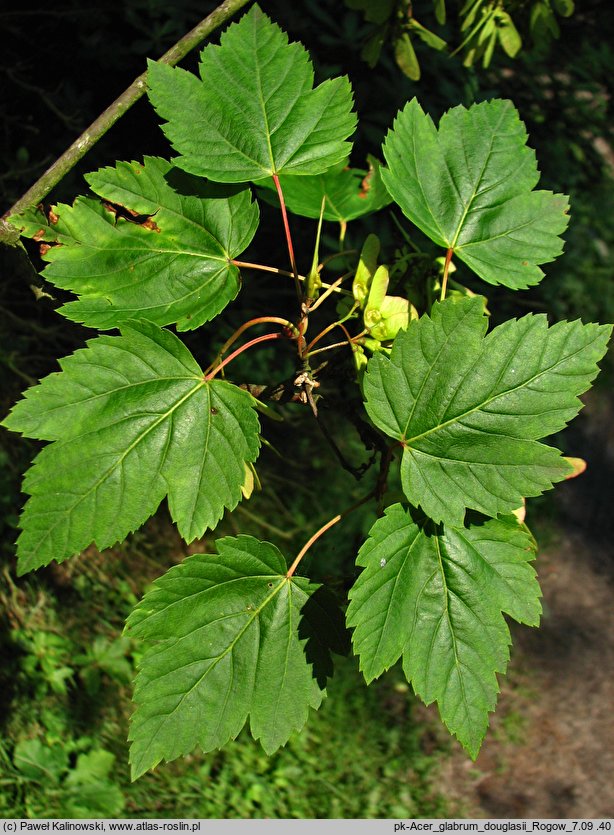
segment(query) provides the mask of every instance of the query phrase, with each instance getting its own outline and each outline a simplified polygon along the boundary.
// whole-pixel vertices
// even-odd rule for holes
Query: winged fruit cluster
[[[5,427],[48,442],[26,474],[17,563],[22,573],[78,553],[94,542],[101,549],[122,540],[153,514],[164,498],[184,540],[198,539],[250,492],[260,445],[259,403],[249,391],[220,377],[235,356],[266,341],[290,340],[296,347],[297,367],[293,396],[317,412],[315,353],[349,350],[382,460],[379,483],[365,499],[384,499],[389,468],[399,465],[403,500],[386,507],[357,556],[361,571],[350,591],[346,615],[330,592],[295,573],[305,552],[342,514],[317,531],[293,561],[271,544],[246,535],[220,539],[215,554],[194,554],[160,578],[131,614],[126,630],[143,644],[131,731],[133,776],[199,747],[209,752],[235,737],[246,723],[268,753],[283,745],[322,701],[332,653],[346,652],[346,622],[367,683],[401,659],[407,679],[426,704],[437,701],[442,719],[473,758],[478,752],[509,656],[510,635],[504,615],[533,626],[540,620],[540,592],[533,566],[535,540],[514,514],[525,497],[539,495],[572,472],[570,461],[539,439],[561,430],[582,406],[578,398],[595,379],[611,328],[577,321],[548,325],[544,315],[529,315],[489,330],[485,300],[450,279],[454,258],[486,283],[520,290],[541,281],[540,265],[560,255],[568,218],[566,197],[535,189],[540,174],[523,125],[511,102],[497,100],[449,110],[437,128],[414,99],[400,112],[382,147],[385,166],[370,158],[368,171],[347,168],[355,117],[348,78],[331,79],[315,87],[310,57],[255,6],[201,55],[200,76],[152,62],[149,68],[150,97],[177,157],[120,163],[87,176],[92,195],[55,208],[47,217],[33,210],[11,220],[27,235],[46,244],[46,281],[76,295],[59,313],[103,333],[60,363],[62,369],[29,390],[4,421]],[[249,183],[260,197],[281,207],[291,270],[273,270],[293,278],[298,298],[294,321],[270,314],[243,324],[204,370],[174,332],[196,329],[215,318],[240,292],[240,271],[263,269],[237,260],[254,238],[260,216]],[[340,223],[340,249],[348,222],[393,202],[445,255],[417,289],[388,296],[389,284],[411,270],[411,257],[380,265],[378,238],[369,234],[359,255],[332,252],[349,264],[341,278],[325,283],[317,245],[309,275],[298,275],[287,211],[319,220],[318,242],[323,221]],[[307,322],[319,305],[340,298],[324,331],[307,343]],[[227,353],[248,328],[264,322],[275,328]],[[321,343],[335,328],[343,343]]]

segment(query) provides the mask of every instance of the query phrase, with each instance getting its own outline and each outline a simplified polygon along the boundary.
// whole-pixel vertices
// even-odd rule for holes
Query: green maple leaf
[[[323,219],[345,223],[378,210],[391,203],[391,199],[382,182],[380,171],[380,162],[370,157],[370,171],[349,168],[344,161],[322,174],[310,176],[280,176],[286,207],[295,214],[314,219],[319,219],[323,197],[325,198]],[[275,205],[279,205],[273,183],[262,182],[261,197]]]
[[[150,98],[158,114],[165,119],[164,132],[180,156],[174,162],[187,171],[220,182],[258,181],[279,173],[318,174],[347,158],[350,148],[346,140],[355,128],[351,88],[346,77],[325,81],[313,90],[314,76],[308,54],[299,43],[289,44],[286,35],[255,4],[239,22],[230,26],[222,36],[220,45],[207,45],[201,53],[200,80],[192,73],[153,62],[149,63]]]
[[[185,540],[192,541],[217,524],[225,508],[233,508],[240,502],[246,463],[255,461],[259,448],[259,425],[252,396],[228,382],[206,379],[188,349],[172,334],[144,321],[123,326],[121,337],[101,336],[88,342],[88,347],[61,361],[62,371],[48,376],[39,385],[28,390],[3,423],[7,427],[30,437],[54,441],[40,452],[25,477],[23,489],[30,496],[20,520],[22,532],[18,540],[19,571],[23,573],[55,560],[61,561],[94,543],[101,549],[120,541],[152,515],[167,494],[170,512]]]
[[[238,293],[240,286],[239,269],[231,263],[251,242],[258,224],[258,208],[248,191],[220,187],[187,175],[162,159],[146,156],[145,164],[120,162],[113,168],[104,168],[86,177],[93,190],[107,201],[125,207],[127,215],[141,216],[141,223],[116,213],[115,209],[90,198],[78,198],[72,206],[61,204],[54,208],[55,222],[49,223],[35,210],[13,219],[26,235],[53,245],[44,256],[49,263],[43,274],[54,286],[75,292],[80,298],[65,305],[59,310],[68,318],[102,330],[114,328],[131,318],[142,318],[160,325],[176,323],[179,331],[193,329],[215,317]]]
[[[326,678],[332,674],[330,650],[344,654],[347,640],[341,611],[325,590],[301,577],[286,577],[286,562],[276,546],[246,536],[217,540],[217,554],[196,554],[170,570],[143,599],[127,621],[127,632],[146,643],[135,688],[136,709],[131,722],[131,760],[134,779],[163,760],[172,760],[198,747],[206,752],[219,748],[238,735],[249,715],[251,731],[269,755],[287,742],[290,735],[304,726],[310,708],[318,708],[323,698]]]
[[[558,451],[537,441],[563,428],[582,408],[578,396],[587,390],[598,372],[597,362],[603,357],[612,327],[562,321],[549,328],[545,315],[530,315],[503,323],[486,336],[487,320],[480,297],[455,301],[451,299],[434,305],[430,317],[425,315],[396,336],[390,359],[378,353],[370,360],[364,384],[367,410],[376,425],[403,445],[401,475],[404,492],[412,505],[420,506],[431,519],[461,526],[466,508],[472,508],[490,516],[511,512],[522,503],[522,497],[538,495],[568,475],[571,469]]]
[[[360,658],[360,666],[368,683],[403,657],[403,669],[415,692],[428,704],[437,700],[443,722],[475,759],[488,726],[488,713],[495,709],[498,687],[496,674],[505,672],[509,654],[510,636],[502,612],[522,622],[537,626],[541,610],[539,585],[530,562],[535,558],[532,538],[512,517],[459,528],[436,526],[425,520],[419,525],[400,504],[395,504],[376,522],[358,556],[358,565],[365,567],[350,592],[347,623],[354,628],[353,645]]]
[[[485,281],[518,289],[537,284],[544,275],[538,265],[554,260],[562,252],[563,243],[560,237],[568,225],[568,198],[548,191],[532,191],[539,179],[535,154],[526,144],[526,130],[511,102],[498,100],[477,104],[468,109],[461,106],[451,109],[440,120],[439,131],[414,98],[397,117],[382,149],[389,168],[381,170],[384,184],[407,217],[437,244],[451,250]]]

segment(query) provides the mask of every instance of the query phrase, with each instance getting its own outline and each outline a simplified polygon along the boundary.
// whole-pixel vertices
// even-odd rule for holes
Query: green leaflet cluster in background
[[[311,313],[336,288],[345,293],[334,320],[310,344],[333,350],[319,340],[337,326],[352,349],[371,424],[361,426],[381,461],[376,496],[383,501],[388,467],[399,452],[403,502],[391,505],[373,527],[357,559],[363,571],[349,592],[348,622],[367,682],[402,658],[406,677],[426,703],[437,701],[443,721],[473,757],[477,755],[509,656],[509,633],[503,614],[535,626],[539,618],[539,588],[530,564],[536,550],[531,534],[511,515],[527,496],[540,495],[572,469],[556,450],[539,442],[575,417],[606,349],[611,327],[563,322],[549,328],[545,316],[528,316],[488,330],[485,300],[458,285],[445,297],[453,257],[486,283],[518,290],[540,282],[543,265],[560,255],[567,222],[568,198],[535,188],[540,174],[523,125],[511,102],[497,100],[447,112],[437,128],[415,99],[400,112],[382,147],[385,169],[371,156],[368,171],[349,167],[350,136],[355,126],[350,83],[343,77],[316,86],[308,54],[255,7],[201,54],[200,76],[152,62],[149,72],[150,97],[178,157],[171,163],[155,158],[104,169],[87,177],[95,197],[14,219],[28,236],[45,243],[48,281],[79,296],[59,312],[101,330],[120,327],[121,336],[97,336],[24,397],[3,424],[30,437],[49,441],[25,476],[24,491],[30,495],[20,522],[19,565],[22,572],[66,558],[94,543],[102,549],[126,537],[151,515],[165,496],[182,538],[191,543],[251,492],[260,440],[255,398],[231,382],[213,379],[221,365],[204,370],[167,325],[190,331],[212,319],[235,298],[241,283],[236,257],[251,243],[259,219],[248,184],[273,203],[268,178],[280,182],[291,212],[340,224],[342,241],[347,223],[395,202],[409,221],[445,252],[444,264],[428,277],[423,301],[402,295],[391,279],[396,265],[381,263],[378,237],[369,235],[359,252],[333,252],[350,269],[327,291],[319,278],[319,229],[307,301],[301,298],[299,320],[284,332],[301,334]],[[129,618],[128,629],[142,644],[130,754],[134,777],[197,746],[210,752],[236,736],[247,722],[268,753],[283,745],[321,702],[331,669],[330,649],[341,654],[347,641],[339,610],[326,591],[293,573],[296,566],[272,544],[241,536],[217,541],[217,554],[196,554],[158,580]],[[317,389],[308,345],[296,360],[295,395]],[[477,2],[462,11],[487,27],[490,5]],[[376,22],[382,26],[406,4],[382,4]],[[508,26],[497,4],[496,33]],[[444,3],[436,3],[436,15],[443,22]]]
[[[523,46],[522,37],[512,16],[521,22],[533,41],[542,44],[552,38],[558,38],[560,32],[556,16],[569,17],[574,13],[574,0],[533,0],[519,8],[519,4],[502,0],[467,0],[458,11],[458,20],[447,14],[446,0],[433,0],[430,14],[441,31],[441,35],[416,20],[415,4],[406,0],[344,0],[348,7],[362,12],[367,22],[373,24],[362,49],[362,56],[372,68],[378,63],[382,50],[389,45],[400,70],[414,82],[421,78],[420,62],[414,46],[418,41],[437,51],[448,52],[452,56],[462,53],[463,65],[469,67],[480,62],[485,69],[489,66],[496,48],[500,48],[508,57],[515,58]],[[459,30],[450,39],[450,17]]]
[[[69,759],[73,746],[62,743],[46,746],[37,739],[23,739],[14,747],[13,762],[19,779],[27,783],[44,785],[54,798],[54,811],[58,817],[74,818],[99,817],[120,817],[125,807],[122,792],[112,779],[115,756],[104,749],[95,748],[78,754],[74,767],[70,768]],[[50,809],[37,807],[36,802],[27,809],[34,816],[48,813]]]

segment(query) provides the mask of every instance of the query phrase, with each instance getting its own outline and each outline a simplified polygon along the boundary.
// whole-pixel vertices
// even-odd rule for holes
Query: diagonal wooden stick
[[[42,201],[51,190],[145,92],[147,74],[143,73],[89,126],[37,181],[0,219],[0,242],[14,244],[18,236],[15,230],[7,220],[9,216],[18,214]],[[164,54],[158,61],[174,66],[213,31],[228,20],[233,14],[246,4],[249,0],[225,0],[220,5]]]

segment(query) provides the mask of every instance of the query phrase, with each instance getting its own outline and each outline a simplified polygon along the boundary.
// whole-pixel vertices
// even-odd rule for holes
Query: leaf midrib
[[[233,650],[237,643],[268,604],[279,593],[286,583],[292,583],[285,575],[280,577],[281,582],[269,594],[256,609],[254,609],[238,633],[229,644],[227,648],[217,656],[198,679],[181,697],[174,708],[167,714],[162,724],[166,723],[170,717],[174,715],[181,706],[185,700],[195,689],[199,687],[209,674],[226,655]],[[243,612],[236,612],[236,616]]]
[[[467,216],[476,197],[487,167],[490,161],[497,136],[497,131],[504,117],[507,113],[507,109],[502,109],[501,114],[493,130],[487,155],[474,188],[473,193],[464,207],[463,213],[452,241],[449,245],[451,249],[456,250],[457,242],[462,230]],[[450,176],[451,181],[454,182],[450,169],[446,161],[446,167]],[[460,194],[457,188],[457,192],[460,200]],[[436,136],[439,140],[439,131]]]
[[[258,58],[259,54],[257,48],[253,51],[256,59],[254,62],[256,75],[256,85],[258,93],[258,99],[261,109],[264,125],[268,152],[271,166],[270,174],[277,173],[271,140],[271,132],[269,126],[268,115],[264,98],[261,80],[260,65]],[[257,30],[256,32],[256,39],[257,37]]]
[[[98,245],[94,242],[80,240],[73,238],[75,244],[78,248],[104,252],[117,252],[121,254],[142,253],[146,256],[174,255],[198,258],[202,260],[211,260],[229,264],[229,255],[219,256],[204,252],[194,252],[186,250],[177,250],[159,246],[136,246],[130,247],[126,245],[111,246],[105,243]],[[59,263],[73,262],[75,258],[62,258],[46,259],[49,266]],[[55,249],[59,252],[70,252],[67,250],[56,248],[52,248],[51,253]],[[96,277],[97,273],[87,274],[87,278]],[[121,243],[128,243],[131,237],[126,235],[126,240]],[[76,255],[80,254],[79,249],[73,250]],[[102,276],[110,274],[107,272],[98,274]],[[124,267],[114,271],[121,272]],[[137,237],[133,240],[141,242]]]
[[[94,304],[98,301],[107,299],[110,294],[100,293],[96,295],[83,293],[80,297],[63,305],[61,309],[69,308],[90,316],[102,317],[102,322],[117,321],[117,316],[125,314],[133,315],[150,311],[161,311],[168,310],[166,315],[170,315],[172,311],[184,305],[186,301],[225,275],[227,267],[223,267],[214,272],[202,273],[198,276],[199,284],[184,294],[169,300],[149,305],[127,306],[127,302],[114,304],[102,309],[97,308]],[[208,310],[216,299],[212,298],[203,302],[197,311]],[[136,283],[146,284],[158,278],[149,276]],[[118,290],[122,295],[127,286],[125,285]],[[170,324],[177,321],[173,318],[164,324]],[[186,318],[187,313],[183,312],[181,321]],[[119,322],[120,327],[124,322],[122,318]],[[219,290],[226,290],[229,288],[223,287]],[[225,298],[220,291],[220,297]],[[175,311],[172,316],[178,315]],[[203,281],[204,276],[207,280]]]
[[[574,357],[587,349],[588,345],[582,345],[578,350],[561,358],[551,365],[544,369],[541,369],[531,377],[521,382],[517,385],[504,391],[490,397],[468,410],[437,425],[414,437],[402,439],[404,445],[408,446],[420,440],[449,426],[460,422],[467,417],[476,412],[482,410],[493,402],[500,398],[509,396],[515,392],[521,390],[540,377],[551,372],[564,362],[568,362]],[[414,405],[414,409],[406,425],[406,432],[409,427],[415,409]],[[517,436],[498,433],[503,438],[515,437]],[[483,354],[483,343],[479,354]],[[527,440],[529,439],[518,438],[518,440]]]
[[[31,553],[34,554],[42,547],[42,543],[46,542],[51,534],[63,520],[71,515],[76,507],[104,482],[111,472],[117,468],[125,459],[130,452],[154,429],[176,411],[179,407],[204,386],[210,384],[206,381],[202,381],[178,401],[174,404],[172,408],[162,415],[142,432],[122,454],[103,474],[99,479],[68,508],[59,515],[57,521],[45,530],[45,536],[41,539],[36,547],[32,549]],[[160,473],[163,462],[160,462],[158,469]]]
[[[289,655],[293,631],[293,622],[292,618],[294,611],[292,596],[293,583],[289,582],[289,592],[287,596],[287,623],[288,627],[287,634],[287,639],[285,643],[285,652],[283,662],[283,673],[277,688],[277,695],[274,706],[271,712],[276,728],[276,722],[278,711],[278,707],[281,700],[287,677],[289,665]]]
[[[389,603],[395,597],[398,584],[400,580],[401,573],[404,568],[407,561],[410,557],[415,545],[419,542],[420,531],[417,530],[410,544],[406,543],[402,550],[406,552],[402,557],[402,563],[394,578],[392,591],[388,596]],[[386,630],[390,614],[391,605],[387,605],[383,625],[378,631],[378,638],[377,645],[373,653],[373,659],[378,657],[384,634]]]
[[[100,398],[110,396],[125,390],[148,385],[159,382],[182,381],[201,381],[198,377],[192,375],[190,376],[178,376],[158,377],[131,383],[98,393],[77,401],[64,402],[56,406],[46,408],[44,414],[45,419],[49,415],[58,410],[89,404]],[[97,426],[89,431],[97,431],[105,427]],[[89,432],[81,432],[78,438],[85,434],[89,434]],[[107,366],[100,366],[107,370]]]
[[[443,559],[441,551],[439,535],[435,535],[434,541],[438,562],[438,567],[442,583],[444,600],[445,604],[442,616],[446,618],[451,638],[454,657],[454,662],[461,691],[462,701],[465,708],[466,715],[470,715],[469,706],[465,689],[465,685],[462,673],[460,660],[458,654],[457,642],[451,619],[449,604],[449,591],[443,563]],[[433,643],[437,631],[433,629],[433,638],[429,651],[429,659],[432,653]]]
[[[445,339],[433,360],[430,364],[427,372],[424,376],[422,384],[414,400],[413,406],[405,426],[402,436],[403,439],[408,430],[414,415],[423,391],[433,372],[433,370],[438,362],[440,357],[459,327],[461,327],[469,317],[473,316],[473,309],[469,308],[462,318],[455,325],[447,335]],[[404,442],[408,443],[411,441],[407,440]],[[401,367],[402,372],[405,370]]]
[[[273,580],[281,576],[277,573],[269,574],[255,574],[249,575],[241,574],[221,582],[211,581],[207,578],[203,578],[196,575],[191,577],[188,575],[187,579],[197,582],[203,582],[203,580],[210,584],[206,586],[188,594],[182,594],[178,598],[166,603],[160,608],[146,615],[132,627],[135,636],[141,638],[151,637],[146,633],[136,631],[150,619],[166,613],[170,610],[179,605],[185,605],[186,602],[205,595],[222,585],[226,586],[235,583],[247,580],[256,581],[269,580]],[[187,637],[187,633],[175,637],[181,639]],[[237,613],[231,613],[222,617],[232,617]],[[216,622],[222,618],[211,620],[207,624]],[[131,625],[128,621],[127,627],[131,627]],[[197,606],[196,601],[193,606]]]
[[[337,215],[334,219],[341,223],[347,220],[343,214],[337,206],[332,200],[329,191],[328,193],[325,187],[323,190],[323,195],[325,199],[325,206],[327,201],[333,213]]]
[[[204,443],[204,448],[200,458],[198,478],[194,486],[192,497],[192,509],[190,515],[191,523],[189,529],[190,533],[187,535],[191,536],[197,504],[201,496],[203,473],[207,459],[211,437],[212,425],[212,416],[211,412],[212,396],[212,391],[210,386],[208,392],[208,398],[205,412],[207,416],[206,427],[206,435]],[[196,525],[198,531],[200,526]]]

